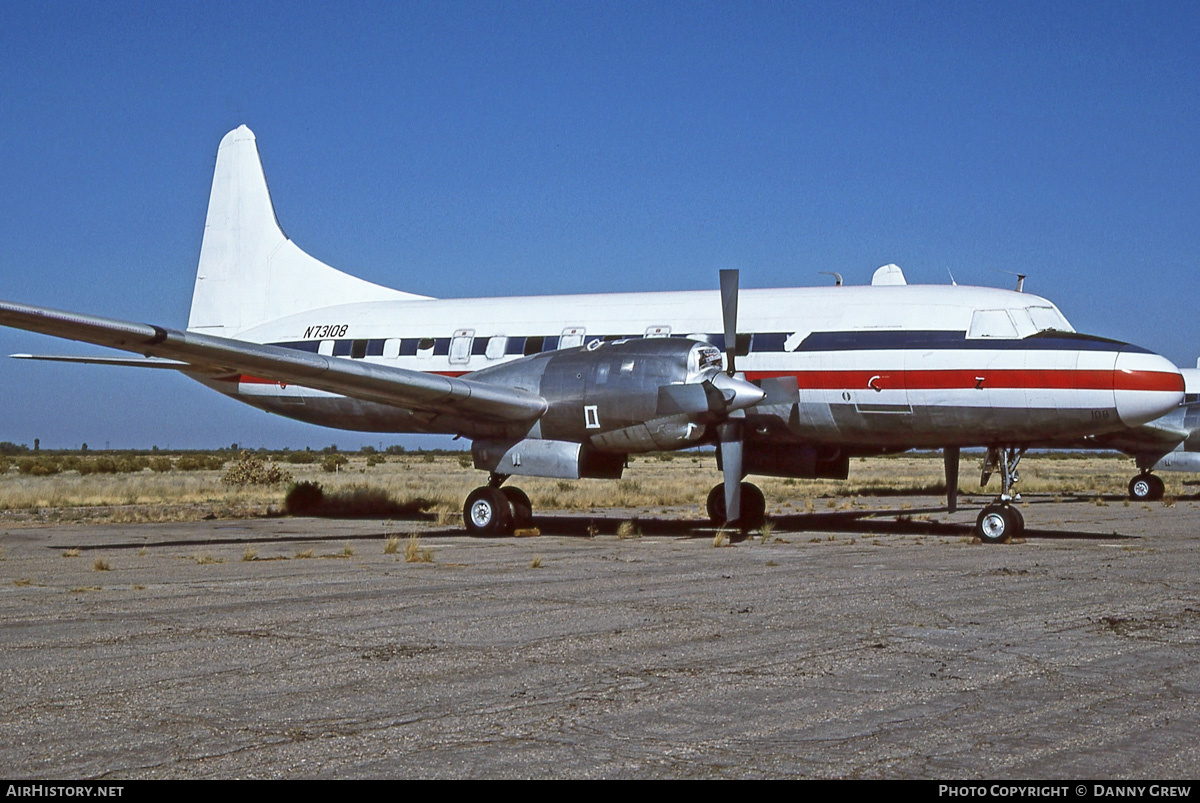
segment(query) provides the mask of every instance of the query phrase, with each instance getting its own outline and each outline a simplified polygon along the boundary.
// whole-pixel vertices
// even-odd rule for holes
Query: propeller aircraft
[[[741,290],[736,271],[721,271],[720,290],[441,300],[383,287],[343,273],[313,258],[288,239],[277,222],[253,133],[243,125],[227,134],[220,143],[188,324],[176,329],[0,300],[0,324],[131,352],[139,357],[15,355],[23,358],[176,370],[235,400],[300,421],[357,431],[450,434],[470,439],[474,465],[490,477],[464,501],[464,526],[475,534],[501,534],[526,524],[533,514],[527,494],[505,482],[511,477],[620,478],[629,454],[715,444],[723,481],[708,494],[707,511],[714,524],[746,529],[760,524],[767,508],[761,490],[743,479],[748,475],[845,479],[850,458],[925,448],[944,450],[950,508],[954,510],[960,449],[987,446],[1001,476],[1001,496],[980,512],[975,530],[984,541],[1001,542],[1021,533],[1024,523],[1010,496],[1020,455],[1030,445],[1101,436],[1156,420],[1183,401],[1184,378],[1169,360],[1134,345],[1076,332],[1053,303],[1032,294],[981,287],[909,285],[894,264],[877,269],[871,285]]]

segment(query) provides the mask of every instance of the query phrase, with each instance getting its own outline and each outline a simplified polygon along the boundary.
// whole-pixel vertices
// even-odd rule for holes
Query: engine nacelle
[[[684,448],[696,444],[705,436],[706,424],[716,419],[713,411],[724,409],[729,402],[711,380],[731,382],[720,374],[721,352],[708,344],[681,338],[650,338],[596,343],[588,347],[552,352],[477,372],[475,378],[538,392],[550,405],[538,423],[535,434],[544,440],[588,444],[601,451],[625,453]]]
[[[552,440],[525,439],[518,441],[477,440],[472,443],[472,452],[475,468],[508,475],[548,477],[567,479],[595,478],[604,479],[618,479],[622,476],[626,455],[600,452],[586,444]]]
[[[810,446],[774,446],[758,440],[746,443],[743,455],[743,470],[748,474],[792,478],[815,479],[844,479],[848,478],[849,455],[839,449],[821,449]],[[718,467],[723,464],[718,450]]]

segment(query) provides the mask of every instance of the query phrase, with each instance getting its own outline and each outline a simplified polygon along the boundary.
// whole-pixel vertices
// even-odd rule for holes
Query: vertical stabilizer
[[[226,134],[219,146],[188,327],[192,331],[231,336],[277,318],[337,304],[389,300],[416,300],[424,297],[397,291],[345,274],[308,255],[286,237],[278,223],[263,172],[254,134],[244,125]]]

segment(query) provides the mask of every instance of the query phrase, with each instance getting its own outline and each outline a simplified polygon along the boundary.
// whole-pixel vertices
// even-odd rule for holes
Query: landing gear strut
[[[1129,482],[1128,489],[1130,499],[1137,501],[1155,501],[1163,498],[1165,491],[1165,484],[1161,478],[1145,470]]]
[[[990,447],[986,456],[979,485],[985,486],[994,470],[999,472],[1001,480],[1001,492],[996,502],[988,505],[981,511],[975,526],[975,534],[985,543],[1003,543],[1013,538],[1020,537],[1024,529],[1024,518],[1018,509],[1010,503],[1015,499],[1011,489],[1019,480],[1017,468],[1025,448],[1005,447]]]
[[[466,529],[472,534],[490,536],[509,534],[515,529],[526,527],[532,522],[532,508],[529,498],[520,488],[500,486],[510,475],[491,473],[488,485],[477,488],[469,494],[464,505],[463,516]]]

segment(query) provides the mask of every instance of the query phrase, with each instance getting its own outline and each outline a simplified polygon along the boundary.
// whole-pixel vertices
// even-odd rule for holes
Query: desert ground
[[[964,459],[963,509],[948,515],[938,494],[940,459],[923,455],[855,463],[847,483],[766,480],[770,525],[738,544],[706,525],[699,508],[717,475],[709,460],[639,458],[619,483],[521,482],[535,503],[536,529],[525,537],[474,539],[461,531],[458,508],[479,477],[451,455],[401,455],[370,466],[358,455],[332,474],[311,463],[283,467],[332,490],[368,483],[425,511],[389,518],[334,519],[281,516],[283,488],[222,486],[222,470],[28,476],[11,467],[0,479],[0,761],[13,778],[201,778],[518,777],[1193,778],[1200,772],[1200,582],[1200,504],[1187,476],[1167,475],[1169,497],[1154,503],[1125,503],[1128,461],[1111,456],[1031,456],[1021,467],[1026,538],[996,546],[974,543],[969,530],[987,495],[974,487]]]

